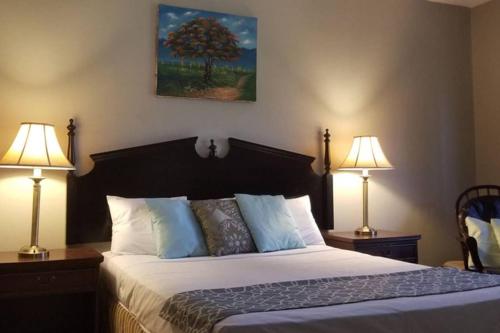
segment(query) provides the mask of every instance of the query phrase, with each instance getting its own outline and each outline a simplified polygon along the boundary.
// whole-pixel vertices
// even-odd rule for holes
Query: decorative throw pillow
[[[243,217],[251,233],[257,248],[261,252],[266,252],[298,248],[304,248],[306,245],[299,232],[295,221],[286,203],[285,198],[281,195],[275,196],[267,195],[257,196],[259,195],[236,194],[235,197]]]
[[[112,231],[111,252],[121,254],[156,255],[156,247],[152,229],[150,213],[144,198],[126,198],[107,195],[107,201],[112,221]],[[185,199],[188,197],[174,197],[169,199],[173,200],[178,199]]]
[[[156,243],[157,256],[163,259],[168,259],[199,256],[206,256],[208,253],[203,236],[202,232],[191,209],[189,201],[183,200],[145,199],[151,214],[151,220]]]
[[[472,217],[466,217],[465,222],[468,229],[469,236],[470,236],[476,239],[478,247],[478,253],[482,264],[486,267],[500,267],[500,246],[497,240],[492,224]],[[473,267],[474,265],[470,256],[469,257],[469,267]]]
[[[221,200],[208,200],[192,201],[191,206],[200,223],[205,236],[206,243],[210,254],[216,256],[221,256],[241,253],[256,252],[256,248],[248,228],[243,220],[236,202],[234,199],[223,199]]]
[[[317,224],[311,211],[311,206],[310,199],[308,195],[296,198],[286,199],[287,204],[297,225],[300,234],[304,241],[306,245],[325,245],[325,243]]]

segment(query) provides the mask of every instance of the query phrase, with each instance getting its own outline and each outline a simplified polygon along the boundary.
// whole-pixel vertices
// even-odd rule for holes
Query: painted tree
[[[204,63],[204,82],[207,83],[211,80],[213,66],[216,61],[236,61],[241,55],[241,50],[239,46],[237,37],[226,27],[214,18],[208,18],[198,17],[182,25],[177,31],[169,33],[168,38],[165,43],[166,46],[171,48],[171,54],[176,57],[182,58],[196,58],[203,59]]]

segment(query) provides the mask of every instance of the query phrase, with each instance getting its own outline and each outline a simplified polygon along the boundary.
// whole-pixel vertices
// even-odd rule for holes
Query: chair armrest
[[[465,243],[469,251],[469,256],[470,254],[473,263],[477,271],[482,272],[484,271],[484,267],[481,262],[479,257],[478,250],[477,242],[475,238],[469,236],[465,239]],[[468,268],[468,262],[467,264],[466,268],[467,266]]]

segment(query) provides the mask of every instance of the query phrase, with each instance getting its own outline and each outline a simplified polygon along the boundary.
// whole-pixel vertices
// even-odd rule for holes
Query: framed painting
[[[157,45],[156,92],[158,96],[168,96],[194,98],[202,98],[226,101],[256,101],[256,69],[257,47],[257,18],[249,17],[163,5],[159,5],[158,18]]]

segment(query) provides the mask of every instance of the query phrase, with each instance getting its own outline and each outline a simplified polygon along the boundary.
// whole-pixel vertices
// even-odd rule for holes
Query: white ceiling
[[[472,8],[488,2],[492,0],[429,0],[429,1],[449,4],[467,7]]]

